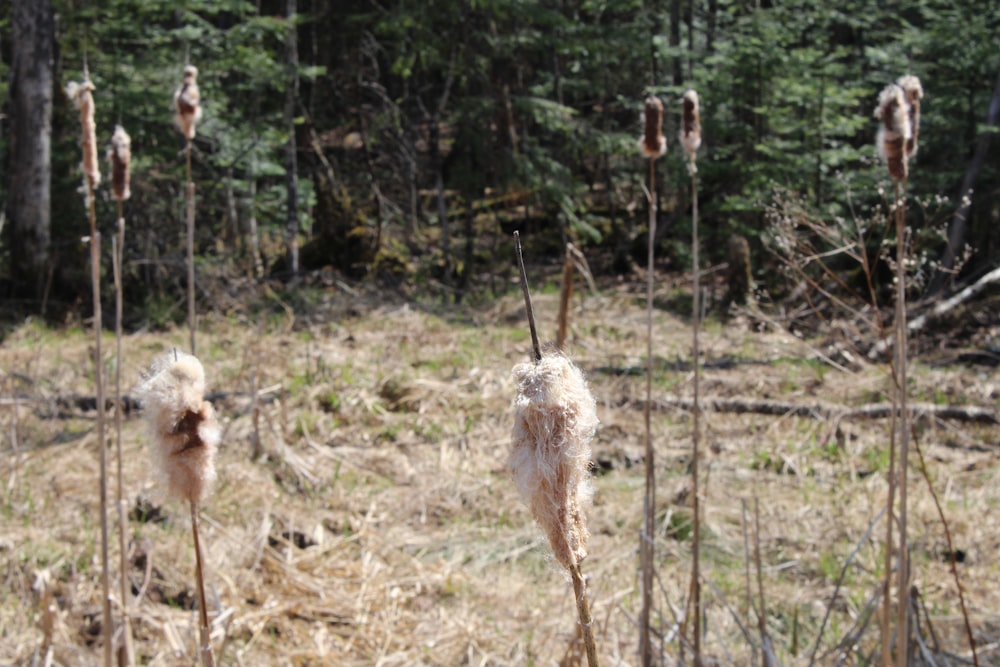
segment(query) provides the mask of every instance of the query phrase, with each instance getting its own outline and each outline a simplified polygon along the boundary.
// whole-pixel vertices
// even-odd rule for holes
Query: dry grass
[[[510,295],[488,310],[442,313],[415,305],[384,305],[341,293],[325,296],[312,313],[256,326],[206,316],[199,348],[211,391],[237,392],[213,399],[223,427],[216,489],[203,505],[202,529],[215,651],[221,665],[552,665],[580,660],[570,585],[504,471],[513,420],[511,366],[530,354],[520,295]],[[745,601],[741,499],[760,498],[762,562],[770,635],[784,664],[806,664],[841,567],[884,504],[888,424],[881,421],[822,422],[803,418],[705,413],[707,499],[701,556],[708,624],[704,652],[726,664],[748,664],[751,648],[735,621],[756,627]],[[16,409],[7,400],[0,408],[4,460],[0,469],[0,664],[29,664],[49,648],[58,664],[87,665],[99,662],[100,577],[94,413],[67,408],[55,399],[94,392],[87,334],[78,330],[53,332],[28,322],[6,338],[0,351],[1,395],[31,399]],[[636,664],[638,592],[637,538],[642,519],[643,376],[621,371],[644,367],[645,313],[637,294],[610,289],[575,312],[567,349],[588,374],[602,423],[594,444],[596,458],[611,469],[597,476],[587,563],[599,649],[606,665]],[[155,496],[146,434],[135,415],[124,423],[126,499],[151,503],[155,521],[130,521],[129,578],[144,595],[132,611],[137,653],[142,665],[194,664],[198,639],[187,506]],[[984,645],[1000,637],[1000,574],[996,560],[1000,520],[995,427],[918,421],[919,440],[951,524],[976,636]],[[782,333],[756,333],[739,320],[724,325],[710,320],[702,333],[704,395],[866,403],[888,394],[889,378],[879,366],[848,374],[810,362],[808,345]],[[682,411],[658,411],[652,417],[658,469],[657,628],[665,632],[667,664],[678,654],[673,613],[681,614],[690,570],[690,423]],[[940,525],[925,484],[914,474],[910,499],[914,578],[945,650],[967,653]],[[916,359],[912,372],[915,400],[998,406],[1000,384],[993,375],[965,367],[931,367]],[[848,632],[881,576],[880,529],[849,567],[821,644],[820,655]],[[676,360],[689,358],[689,323],[656,310],[656,397],[690,396],[692,375]],[[124,384],[130,393],[148,359],[174,346],[183,349],[186,330],[136,334],[124,339]],[[260,426],[263,456],[251,460],[251,379],[256,368],[262,395]],[[557,295],[534,297],[543,339],[554,330]],[[874,622],[860,641],[871,651],[878,637]],[[985,665],[1000,659],[996,646],[979,654]],[[730,366],[710,363],[724,357],[740,362]]]

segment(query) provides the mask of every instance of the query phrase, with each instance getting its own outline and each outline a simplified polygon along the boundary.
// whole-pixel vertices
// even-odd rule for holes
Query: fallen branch
[[[958,306],[973,298],[989,286],[1000,281],[1000,267],[982,276],[979,280],[947,299],[938,303],[927,312],[907,323],[907,331],[912,334],[921,330],[930,323],[940,318]],[[870,349],[867,356],[871,360],[880,359],[893,344],[893,337],[882,339]]]
[[[719,398],[704,398],[700,403],[700,410],[721,413],[803,417],[822,420],[862,418],[867,419],[881,419],[891,417],[894,407],[890,404],[871,404],[850,408],[820,403],[803,404],[763,400]],[[975,423],[1000,424],[1000,414],[995,410],[987,407],[971,406],[924,404],[916,404],[910,407],[915,418],[933,418]],[[674,409],[689,411],[693,409],[693,400],[680,398],[672,399],[655,400],[651,405],[654,410],[663,411]],[[632,409],[641,409],[645,406],[640,399],[626,402]]]

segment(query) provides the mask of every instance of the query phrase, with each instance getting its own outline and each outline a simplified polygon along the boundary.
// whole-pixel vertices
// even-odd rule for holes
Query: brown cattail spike
[[[890,176],[897,181],[904,180],[907,175],[907,159],[905,145],[912,135],[908,105],[903,88],[893,83],[885,87],[880,94],[878,106],[875,111],[875,115],[881,122],[877,138],[878,153],[887,163]]]
[[[112,193],[114,198],[120,202],[130,198],[130,161],[131,157],[130,148],[131,141],[130,137],[121,125],[116,125],[107,154],[111,163],[112,179]]]
[[[639,141],[639,147],[643,156],[652,159],[657,159],[666,152],[666,140],[662,133],[662,124],[663,106],[661,101],[653,95],[648,95],[645,100],[643,116],[644,122],[644,135]]]
[[[513,375],[518,387],[515,403],[516,413],[509,464],[516,486],[529,507],[533,516],[546,533],[557,561],[569,571],[578,565],[587,556],[586,543],[589,536],[583,513],[591,498],[588,468],[591,456],[590,441],[597,427],[596,403],[586,384],[582,372],[562,354],[545,354],[540,361],[520,364],[514,367]]]
[[[909,119],[911,131],[911,136],[906,142],[906,155],[908,159],[913,157],[917,154],[920,117],[920,105],[923,94],[922,86],[919,78],[912,75],[904,75],[898,79],[897,83],[903,90],[909,106]]]
[[[66,89],[67,96],[71,99],[80,114],[82,133],[82,147],[83,157],[81,168],[85,181],[85,190],[93,191],[100,182],[96,143],[96,126],[94,118],[94,101],[92,93],[96,88],[88,78],[81,83],[71,82],[67,84]]]
[[[679,139],[687,155],[689,162],[689,167],[693,172],[695,168],[696,154],[701,144],[701,133],[699,99],[695,90],[689,89],[684,94],[682,100],[682,127],[679,133]]]
[[[192,65],[187,65],[184,70],[182,85],[174,93],[175,117],[179,128],[187,139],[192,141],[195,136],[196,124],[201,118],[200,94],[197,82],[198,69]]]
[[[204,400],[205,380],[204,369],[196,356],[180,353],[168,353],[155,361],[147,378],[138,390],[153,437],[156,468],[165,479],[170,495],[198,504],[206,494],[215,476],[214,456],[220,440],[220,432],[211,403]]]

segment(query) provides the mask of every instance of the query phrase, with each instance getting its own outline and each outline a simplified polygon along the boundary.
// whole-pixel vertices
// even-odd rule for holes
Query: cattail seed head
[[[195,503],[203,499],[215,477],[214,458],[221,436],[212,405],[203,398],[205,387],[204,369],[198,359],[192,355],[170,352],[154,361],[149,374],[137,391],[142,402],[153,440],[156,469],[165,480],[170,495]]]
[[[131,141],[130,137],[121,125],[116,125],[107,154],[108,158],[111,163],[112,179],[112,193],[115,199],[121,202],[130,197],[130,161],[131,157],[130,148]]]
[[[663,106],[661,101],[656,96],[650,95],[645,98],[643,117],[644,127],[644,135],[639,141],[640,152],[647,158],[656,159],[664,154],[666,150],[666,140],[662,133],[662,124]]]
[[[903,88],[894,83],[885,87],[880,94],[878,106],[875,111],[875,117],[881,121],[877,138],[878,153],[887,163],[890,176],[895,180],[904,180],[907,175],[906,143],[912,136],[908,105]]]
[[[516,411],[509,465],[515,484],[535,519],[546,533],[557,561],[567,569],[579,564],[587,555],[586,544],[589,535],[583,514],[592,496],[588,468],[591,456],[590,442],[597,427],[596,403],[579,369],[562,354],[546,354],[540,361],[518,364],[511,371],[517,384]]]
[[[81,140],[83,156],[81,167],[85,183],[84,191],[92,192],[100,182],[100,174],[98,165],[96,135],[96,126],[94,118],[94,101],[92,93],[96,88],[89,79],[84,79],[83,83],[69,82],[66,87],[66,93],[80,113],[82,136]]]
[[[682,127],[679,133],[679,139],[689,159],[689,167],[694,174],[695,168],[696,154],[701,144],[701,131],[699,105],[699,99],[695,90],[689,89],[684,94],[682,100]]]
[[[177,88],[174,94],[175,119],[179,128],[187,139],[192,141],[195,136],[196,124],[201,119],[202,111],[200,104],[200,94],[197,82],[198,69],[192,65],[187,65],[184,69],[183,80],[181,86]]]
[[[904,75],[897,80],[898,86],[902,88],[908,104],[909,120],[911,131],[911,136],[906,142],[906,152],[907,158],[912,158],[917,154],[920,117],[920,103],[923,96],[923,89],[919,78],[912,75]]]

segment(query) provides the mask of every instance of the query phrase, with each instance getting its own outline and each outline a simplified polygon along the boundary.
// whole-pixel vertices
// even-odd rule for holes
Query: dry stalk
[[[120,601],[122,613],[122,623],[121,628],[123,637],[118,656],[119,665],[135,665],[135,660],[132,633],[128,609],[127,554],[126,526],[127,522],[126,502],[124,496],[122,443],[121,432],[122,405],[121,382],[123,302],[122,265],[124,252],[125,222],[123,214],[123,202],[130,197],[130,137],[120,125],[115,128],[108,154],[112,167],[112,193],[117,205],[116,235],[112,239],[112,260],[115,295],[115,322],[116,354],[115,377],[115,423],[117,466],[117,494],[120,583]]]
[[[896,485],[899,489],[899,535],[897,581],[897,645],[896,662],[899,667],[905,667],[909,651],[909,569],[907,523],[908,506],[907,489],[910,418],[907,405],[908,392],[907,379],[908,353],[906,311],[906,227],[905,218],[908,177],[908,158],[916,153],[917,143],[914,121],[919,122],[919,102],[922,92],[917,77],[903,77],[899,83],[888,84],[880,94],[875,116],[880,120],[877,142],[878,153],[886,161],[889,173],[894,183],[894,213],[897,248],[895,274],[896,283],[895,318],[895,342],[893,360],[893,403],[899,418],[893,430],[899,442],[899,460],[898,477],[890,470],[888,508],[892,509]],[[888,583],[891,561],[891,519],[887,543],[887,580],[883,611],[881,660],[884,666],[889,666],[888,630],[889,602]]]
[[[567,243],[565,259],[564,260],[562,282],[560,297],[560,303],[558,317],[558,329],[556,345],[558,349],[565,350],[565,346],[568,329],[568,314],[570,303],[572,299],[573,285],[574,265],[572,253],[572,243]]]
[[[691,181],[692,211],[692,363],[693,374],[692,441],[692,462],[691,466],[693,515],[692,526],[692,587],[694,610],[693,630],[694,634],[695,666],[700,667],[702,663],[701,640],[701,620],[702,614],[700,560],[701,504],[699,480],[700,436],[701,412],[699,403],[700,393],[700,361],[699,334],[701,317],[698,214],[696,154],[701,142],[698,97],[694,90],[688,90],[683,97],[683,114],[681,135],[680,139],[688,158],[688,168]]]
[[[643,504],[643,525],[640,536],[641,600],[639,624],[639,653],[641,667],[650,667],[654,658],[651,633],[652,593],[655,566],[655,454],[652,442],[651,427],[652,382],[653,368],[652,339],[652,321],[654,290],[655,246],[658,198],[656,190],[655,161],[666,152],[666,141],[662,133],[662,103],[656,96],[648,95],[644,104],[644,135],[639,141],[640,153],[648,159],[648,212],[646,333],[647,337],[646,362],[646,399],[644,405],[645,486]]]
[[[765,667],[769,667],[772,663],[772,652],[766,624],[766,608],[762,572],[762,565],[760,553],[760,527],[759,500],[754,498],[754,519],[755,523],[754,536],[754,558],[757,578],[759,606],[758,613],[758,626],[761,637],[762,653],[762,663]]]
[[[196,562],[196,580],[199,597],[199,612],[201,645],[199,649],[200,655],[200,661],[204,667],[214,667],[215,663],[211,647],[211,635],[208,621],[201,551],[199,536],[199,522],[198,503],[191,499],[190,506],[192,525],[192,531]]]
[[[186,247],[188,318],[191,354],[196,354],[196,335],[195,282],[193,257],[195,214],[194,187],[191,164],[192,143],[196,133],[196,126],[202,115],[202,108],[200,104],[200,94],[197,82],[198,69],[188,64],[184,69],[182,85],[174,92],[175,120],[186,141],[186,212],[187,242]]]
[[[119,556],[120,575],[119,580],[120,587],[119,591],[122,617],[121,631],[123,636],[118,655],[119,665],[135,665],[131,627],[129,615],[127,571],[127,544],[126,533],[127,519],[126,502],[124,496],[122,443],[121,431],[122,411],[121,383],[123,298],[122,291],[122,250],[124,242],[124,220],[122,216],[122,203],[119,199],[116,236],[112,238],[112,259],[116,309],[115,421],[117,468],[117,496]]]
[[[516,413],[509,467],[518,490],[536,521],[547,535],[555,559],[569,572],[573,584],[581,632],[589,667],[599,667],[593,628],[593,621],[580,564],[587,554],[586,543],[589,536],[584,516],[591,494],[588,466],[591,458],[590,442],[597,427],[596,403],[579,369],[559,352],[542,357],[538,344],[519,236],[515,231],[515,241],[527,316],[531,327],[533,346],[531,362],[515,365],[513,374],[519,388],[515,402]]]
[[[196,560],[196,575],[199,593],[201,642],[200,656],[203,667],[214,666],[207,615],[207,600],[204,592],[203,573],[198,525],[198,504],[206,496],[215,476],[215,454],[221,436],[212,405],[204,399],[205,382],[204,369],[196,357],[175,352],[155,360],[149,375],[138,389],[155,444],[154,450],[157,470],[164,479],[169,494],[189,502],[192,515],[192,527]]]
[[[950,526],[945,516],[937,494],[931,481],[924,456],[919,444],[919,440],[914,436],[914,446],[919,459],[920,471],[927,485],[944,530],[949,556],[949,565],[956,585],[965,628],[970,647],[974,667],[979,667],[976,645],[965,601],[964,590],[957,569],[955,551],[952,540]]]
[[[908,392],[907,375],[908,353],[905,292],[906,288],[906,235],[905,212],[906,180],[904,175],[903,184],[903,200],[897,199],[896,223],[897,243],[896,274],[896,305],[895,326],[896,332],[895,363],[896,390],[894,394],[899,415],[898,421],[899,459],[899,540],[897,582],[897,635],[899,639],[897,650],[897,667],[906,667],[909,639],[908,625],[909,617],[909,559],[907,530],[908,500],[908,462],[910,427],[910,418],[908,410]],[[896,190],[897,195],[900,187],[897,181]]]
[[[96,87],[90,82],[85,66],[83,84],[68,83],[66,92],[80,112],[83,159],[81,165],[83,177],[90,233],[90,263],[93,304],[93,328],[95,339],[94,356],[97,412],[96,419],[97,438],[100,461],[99,483],[101,540],[102,630],[104,649],[104,662],[107,667],[112,665],[112,624],[110,599],[108,531],[107,514],[107,455],[105,443],[105,391],[103,374],[101,293],[100,288],[100,237],[96,224],[95,189],[100,180],[100,175],[97,160],[93,91]]]

